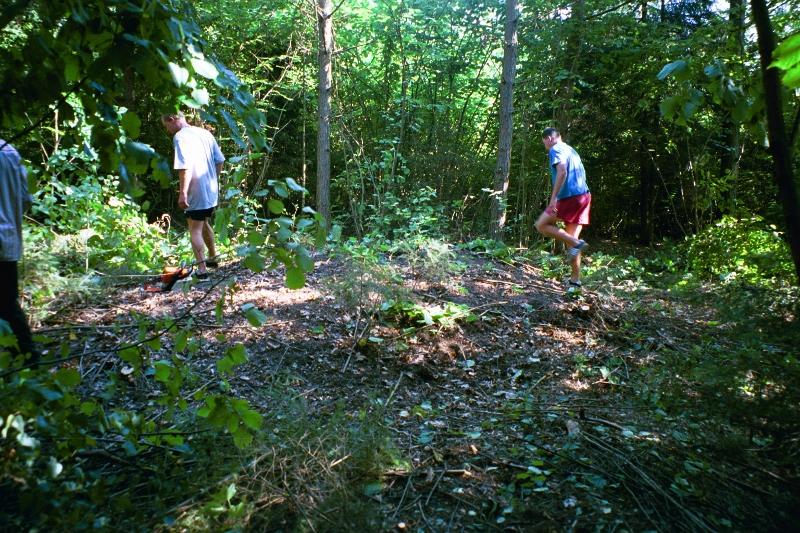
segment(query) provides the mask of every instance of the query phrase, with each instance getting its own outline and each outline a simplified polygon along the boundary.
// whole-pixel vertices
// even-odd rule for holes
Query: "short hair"
[[[560,133],[559,132],[556,128],[552,127],[547,127],[549,128],[544,129],[542,134],[542,138],[553,137],[560,137]]]
[[[182,112],[178,111],[179,112],[175,112],[165,113],[161,115],[161,119],[162,121],[169,120],[181,119],[185,119],[185,115]]]

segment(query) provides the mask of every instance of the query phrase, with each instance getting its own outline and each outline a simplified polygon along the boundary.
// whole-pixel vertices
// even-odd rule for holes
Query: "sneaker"
[[[205,281],[209,279],[209,275],[208,272],[201,273],[199,272],[194,272],[192,276],[193,279],[199,281]]]
[[[588,246],[587,242],[583,240],[579,240],[579,242],[573,247],[569,248],[568,253],[571,257],[576,257],[582,250]]]
[[[219,266],[219,262],[215,260],[206,260],[205,263],[208,268],[218,268]]]

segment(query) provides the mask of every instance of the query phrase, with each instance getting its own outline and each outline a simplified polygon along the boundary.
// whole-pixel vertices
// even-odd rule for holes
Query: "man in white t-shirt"
[[[174,162],[174,169],[178,170],[180,181],[178,199],[178,205],[186,212],[192,247],[197,263],[197,278],[204,279],[208,277],[207,267],[217,267],[214,233],[209,221],[218,202],[218,179],[225,159],[213,135],[205,129],[189,125],[182,113],[162,114],[161,121],[166,131],[173,136],[173,143],[175,151]],[[207,247],[208,258],[204,255]]]

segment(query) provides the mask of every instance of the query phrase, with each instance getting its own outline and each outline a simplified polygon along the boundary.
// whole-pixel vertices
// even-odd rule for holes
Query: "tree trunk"
[[[639,239],[641,244],[648,245],[652,243],[654,235],[653,206],[654,204],[655,180],[655,170],[652,163],[647,142],[645,138],[646,133],[642,132],[640,137],[639,152],[640,195],[639,200]],[[649,122],[642,125],[646,128]]]
[[[732,183],[730,189],[730,206],[735,208],[737,195],[737,184],[741,146],[740,135],[741,126],[732,119],[730,110],[724,119],[723,126],[726,138],[726,142],[720,163],[720,171],[723,178],[730,177]],[[731,74],[737,71],[741,71],[740,65],[744,53],[745,9],[744,0],[731,0],[729,11],[729,28],[727,48],[729,53],[733,57],[732,66],[729,70]]]
[[[507,195],[509,183],[511,148],[513,124],[513,88],[516,70],[517,50],[518,45],[517,30],[519,17],[518,0],[506,0],[506,22],[505,27],[503,69],[501,85],[501,96],[499,138],[497,162],[494,179],[494,190],[491,213],[492,220],[491,237],[497,240],[501,240],[506,218]]]
[[[316,189],[317,199],[317,210],[323,218],[327,228],[330,228],[330,129],[332,74],[333,30],[332,29],[332,0],[317,0],[317,10],[319,46],[318,122],[317,151],[317,185]]]
[[[757,30],[767,118],[767,127],[770,149],[774,161],[773,174],[778,187],[779,199],[782,205],[786,224],[786,235],[800,285],[800,207],[791,162],[791,148],[788,143],[783,116],[782,89],[780,82],[778,69],[770,66],[773,60],[773,54],[776,44],[767,6],[764,0],[751,0],[754,22]]]
[[[649,150],[649,144],[647,138],[648,132],[655,132],[658,126],[657,118],[653,116],[652,111],[645,110],[639,121],[640,126],[638,154],[639,170],[639,240],[641,244],[650,245],[654,237],[654,219],[655,171]],[[640,0],[640,22],[645,25],[648,23],[648,0]]]
[[[585,0],[576,0],[572,5],[572,11],[567,28],[568,33],[565,44],[565,62],[570,64],[569,71],[562,81],[559,90],[559,102],[556,112],[556,125],[563,139],[568,142],[570,141],[571,110],[574,91],[574,80],[580,60],[582,39],[581,32],[585,31]]]

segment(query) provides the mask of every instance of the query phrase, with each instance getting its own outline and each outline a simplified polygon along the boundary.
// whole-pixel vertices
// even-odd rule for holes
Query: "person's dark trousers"
[[[18,273],[18,266],[16,261],[0,261],[0,318],[8,322],[17,339],[20,354],[30,353],[34,359],[38,359],[38,354],[32,340],[32,335],[26,317],[19,304]]]

